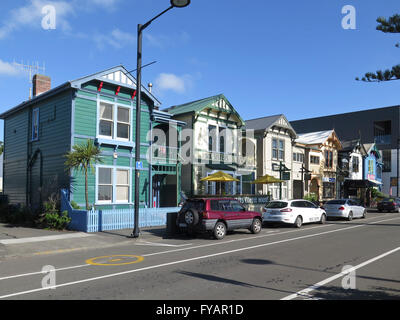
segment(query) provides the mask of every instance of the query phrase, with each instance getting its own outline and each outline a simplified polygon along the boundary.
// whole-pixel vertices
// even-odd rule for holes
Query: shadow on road
[[[375,287],[373,291],[360,290],[356,289],[352,289],[346,290],[340,287],[329,286],[325,286],[315,290],[312,294],[313,297],[318,299],[335,300],[400,300],[400,294],[399,290],[383,287]],[[391,293],[396,292],[398,293]]]

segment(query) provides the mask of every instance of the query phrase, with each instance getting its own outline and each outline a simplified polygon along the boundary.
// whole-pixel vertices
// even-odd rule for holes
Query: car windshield
[[[186,201],[183,207],[184,210],[191,209],[195,209],[199,211],[203,211],[204,209],[204,201],[202,200],[189,200],[187,201]]]
[[[284,208],[288,206],[288,203],[287,202],[283,202],[271,201],[273,202],[269,202],[266,206],[266,208],[280,208],[278,209]]]
[[[328,205],[332,204],[333,205],[344,205],[346,202],[346,200],[331,200],[326,203]]]
[[[392,198],[387,198],[383,199],[383,202],[394,202],[394,199]]]

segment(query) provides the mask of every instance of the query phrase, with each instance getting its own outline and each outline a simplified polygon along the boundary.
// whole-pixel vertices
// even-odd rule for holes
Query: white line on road
[[[222,252],[212,254],[193,258],[176,261],[171,262],[127,271],[91,278],[86,279],[57,285],[51,288],[41,288],[0,296],[0,299],[4,299],[43,291],[53,289],[89,282],[125,275],[158,268],[180,264],[219,256],[233,253],[255,249],[293,241],[310,238],[322,235],[363,227],[369,224],[363,224],[350,227],[318,233],[316,234],[308,235],[277,241],[271,243],[263,244]],[[395,219],[390,219],[378,221],[372,223],[377,223],[389,221],[398,219],[400,218],[393,218]]]
[[[135,244],[136,245],[153,246],[170,247],[183,247],[192,245],[192,243],[184,244],[180,245],[176,245],[161,243],[156,243],[144,241],[142,241]]]
[[[328,278],[310,287],[293,294],[281,299],[282,300],[292,300],[301,297],[305,297],[309,298],[310,297],[309,293],[329,283],[361,268],[383,258],[396,252],[400,250],[400,247],[399,247],[395,249],[378,256],[356,266],[348,269],[334,276]]]

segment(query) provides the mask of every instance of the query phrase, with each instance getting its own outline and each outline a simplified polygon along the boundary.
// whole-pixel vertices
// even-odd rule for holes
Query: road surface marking
[[[270,243],[257,245],[249,247],[226,251],[198,257],[187,259],[156,265],[146,267],[117,273],[110,274],[102,276],[61,284],[55,286],[51,288],[41,288],[0,296],[0,299],[4,299],[43,291],[53,289],[75,285],[110,278],[144,271],[185,263],[219,256],[228,254],[233,253],[255,249],[298,240],[310,238],[322,235],[334,233],[362,227],[369,225],[367,224],[363,224],[350,227],[334,230],[319,233],[315,234],[298,237],[277,241]],[[377,223],[399,219],[400,218],[394,218],[385,220],[372,222]],[[395,250],[400,250],[400,246],[399,248]]]
[[[58,240],[70,239],[79,238],[89,237],[93,236],[92,234],[80,233],[76,233],[72,234],[68,234],[51,236],[36,237],[17,239],[0,240],[0,244],[7,245],[24,244],[29,243],[44,242]]]
[[[196,249],[208,247],[212,246],[223,245],[229,243],[250,240],[272,236],[277,235],[283,235],[289,233],[303,231],[312,230],[330,226],[334,226],[342,223],[336,224],[330,224],[321,226],[313,227],[306,229],[298,229],[290,231],[280,233],[276,233],[272,234],[270,233],[262,236],[245,238],[213,243],[205,245],[195,246],[194,247],[178,249],[153,253],[141,255],[144,257],[148,257],[152,256],[172,253],[176,252]],[[22,277],[34,275],[43,274],[40,270],[39,272],[35,272],[23,274],[16,275],[0,278],[0,281],[5,280]],[[62,271],[91,266],[92,265],[87,264],[81,265],[62,268],[57,269],[54,271]],[[389,221],[397,219],[398,218],[392,218],[394,219],[389,219],[377,221],[374,221],[368,224],[377,223]],[[373,219],[382,217],[373,217],[364,220],[364,221]],[[389,216],[389,214],[385,214],[384,216]],[[337,230],[343,230],[342,228]]]
[[[112,256],[107,256],[91,258],[86,261],[85,262],[90,265],[97,266],[118,266],[129,265],[139,263],[143,261],[145,257],[134,255],[110,255]],[[132,260],[133,258],[133,261],[124,262],[120,263],[112,263],[114,262],[118,262],[126,260]],[[99,260],[104,262],[95,262]],[[117,259],[113,259],[117,257],[121,257]]]
[[[293,294],[281,299],[282,300],[292,300],[301,297],[305,297],[309,298],[311,296],[309,293],[335,280],[341,278],[354,271],[381,259],[396,252],[400,250],[400,247],[399,247],[395,249],[378,256],[356,266],[345,270],[338,274],[334,276],[328,278],[312,286]]]
[[[135,245],[152,246],[170,247],[180,247],[189,246],[193,244],[191,243],[179,245],[176,245],[160,243],[156,243],[145,241],[141,241],[137,243],[135,243]]]

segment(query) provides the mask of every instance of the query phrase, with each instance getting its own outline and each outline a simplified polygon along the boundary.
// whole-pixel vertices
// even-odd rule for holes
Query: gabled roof
[[[308,145],[319,145],[323,144],[330,138],[332,138],[336,140],[340,150],[342,146],[335,132],[335,130],[328,130],[326,131],[321,131],[308,133],[300,134],[298,135],[298,139],[295,141],[298,143]]]
[[[372,153],[374,153],[377,159],[381,159],[381,155],[375,143],[370,143],[366,144],[363,144],[363,153],[362,151],[363,156],[368,156]]]
[[[266,117],[249,120],[246,120],[246,128],[248,129],[252,129],[256,131],[261,130],[265,131],[269,129],[274,126],[280,127],[289,130],[292,134],[293,137],[297,137],[297,135],[295,131],[287,119],[283,114],[278,114],[280,115],[277,115]]]
[[[351,152],[358,148],[361,150],[363,149],[363,148],[360,142],[360,139],[353,139],[355,140],[341,141],[342,145],[342,148],[341,152]]]
[[[13,108],[0,115],[0,119],[4,119],[10,115],[31,105],[62,92],[68,89],[73,88],[79,89],[81,86],[83,84],[93,80],[97,80],[102,81],[120,86],[129,88],[136,91],[136,80],[127,70],[124,66],[120,65],[97,73],[74,80],[65,82],[65,83],[46,92],[37,96],[30,100],[25,101]],[[154,106],[159,106],[162,104],[142,85],[142,90],[150,99],[154,101]]]
[[[244,121],[235,109],[228,100],[223,94],[219,94],[214,96],[194,101],[185,104],[174,106],[164,110],[165,111],[170,113],[174,115],[174,116],[192,113],[197,114],[206,109],[214,109],[214,110],[226,112],[226,110],[221,109],[217,104],[222,100],[224,100],[226,104],[231,110],[234,115],[238,118],[240,122],[244,125]]]

